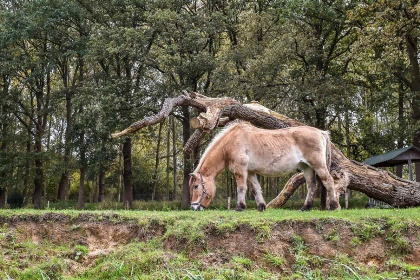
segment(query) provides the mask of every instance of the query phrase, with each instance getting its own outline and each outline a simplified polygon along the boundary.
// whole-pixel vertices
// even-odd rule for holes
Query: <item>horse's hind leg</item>
[[[315,170],[315,171],[318,176],[327,190],[327,208],[330,210],[341,209],[341,207],[339,203],[339,194],[337,189],[335,188],[334,181],[326,167]]]
[[[241,166],[236,168],[235,167],[234,173],[235,179],[237,183],[237,205],[235,209],[237,211],[241,211],[245,209],[246,207],[246,203],[245,198],[246,200],[247,184],[247,173],[246,166]]]
[[[266,208],[266,204],[263,197],[261,187],[258,181],[257,175],[255,174],[248,174],[248,182],[251,187],[252,187],[255,198],[257,205],[257,209],[260,211],[264,211]]]
[[[311,210],[311,209],[313,205],[314,195],[316,188],[316,180],[315,171],[307,165],[303,170],[307,186],[307,190],[308,190],[306,199],[302,208],[301,207],[301,211],[306,211]]]

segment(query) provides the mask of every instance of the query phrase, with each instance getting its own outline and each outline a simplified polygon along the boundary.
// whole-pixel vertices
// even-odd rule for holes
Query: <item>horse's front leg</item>
[[[246,185],[247,179],[247,173],[246,169],[244,169],[240,168],[239,170],[235,170],[234,173],[237,185],[237,205],[235,209],[237,211],[241,211],[245,209],[246,207],[246,201],[247,183]]]

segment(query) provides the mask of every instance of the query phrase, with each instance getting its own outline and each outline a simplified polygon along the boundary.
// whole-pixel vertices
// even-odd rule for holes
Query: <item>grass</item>
[[[91,211],[81,210],[35,210],[31,209],[5,210],[0,210],[0,218],[5,218],[13,216],[19,217],[23,219],[30,216],[35,218],[48,214],[62,214],[72,218],[76,218],[80,215],[85,214],[91,214],[97,216],[98,221],[108,215],[116,215],[120,219],[137,219],[140,223],[142,220],[157,222],[166,221],[169,223],[180,220],[193,219],[198,222],[217,221],[218,226],[224,222],[232,223],[239,222],[247,222],[251,225],[260,223],[262,221],[265,223],[291,220],[302,221],[308,221],[321,219],[335,219],[353,222],[375,220],[386,218],[389,224],[395,223],[399,224],[403,223],[420,225],[420,208],[410,208],[408,209],[357,209],[334,211],[323,211],[315,210],[308,212],[303,212],[285,209],[270,209],[263,212],[259,212],[254,210],[248,210],[241,212],[218,210],[207,210],[198,212],[190,211],[161,211],[135,210],[131,211],[123,210],[95,210]],[[362,229],[354,229],[364,238],[368,238],[376,232],[373,224],[370,227]],[[220,227],[230,228],[231,227],[227,224]],[[230,230],[234,230],[233,226]]]
[[[255,210],[248,210],[241,212],[221,210],[209,210],[198,212],[189,211],[107,210],[82,211],[72,210],[39,210],[25,209],[0,211],[0,279],[257,279],[415,279],[420,276],[420,267],[406,262],[404,256],[410,253],[410,245],[406,235],[414,235],[419,243],[420,236],[416,233],[420,227],[420,208],[408,209],[358,209],[335,211],[319,211],[303,212],[285,209],[278,210],[270,209],[262,213]],[[362,250],[365,244],[375,238],[383,238],[389,247],[386,258],[387,271],[379,271],[374,268],[362,265],[352,257],[342,253],[338,254],[333,258],[327,258],[311,253],[311,248],[296,229],[288,241],[290,245],[285,254],[266,249],[258,256],[239,254],[234,252],[213,264],[208,261],[218,257],[219,251],[213,251],[207,247],[208,238],[207,233],[214,232],[213,238],[230,238],[231,234],[246,227],[254,231],[257,244],[271,244],[276,241],[272,231],[283,222],[298,230],[299,225],[310,227],[320,234],[322,240],[333,246],[340,246],[341,242],[340,227],[347,226],[352,234],[350,250]],[[146,241],[132,239],[127,245],[120,244],[108,253],[91,258],[89,245],[79,245],[76,241],[57,245],[47,240],[35,243],[30,239],[21,239],[27,228],[13,228],[12,225],[18,221],[35,223],[52,224],[64,220],[69,232],[86,232],[85,223],[107,223],[116,224],[129,223],[144,228],[145,232],[157,227],[165,228],[163,233]],[[167,243],[170,239],[182,245],[178,250],[168,250]],[[325,223],[329,223],[329,230],[323,229]],[[245,243],[237,246],[251,246]]]

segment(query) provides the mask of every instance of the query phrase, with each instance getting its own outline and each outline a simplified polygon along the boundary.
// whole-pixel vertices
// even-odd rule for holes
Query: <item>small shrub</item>
[[[24,198],[22,194],[17,192],[13,192],[15,193],[10,194],[7,199],[7,202],[10,206],[10,208],[15,209],[21,208],[23,206]]]

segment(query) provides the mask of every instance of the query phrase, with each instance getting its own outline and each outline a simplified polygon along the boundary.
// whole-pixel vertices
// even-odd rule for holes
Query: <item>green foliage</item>
[[[24,198],[22,194],[17,192],[13,192],[15,193],[10,194],[7,199],[7,203],[9,204],[12,209],[20,208],[23,206]]]
[[[416,141],[420,128],[419,107],[418,74],[415,57],[419,56],[418,46],[411,48],[410,42],[420,42],[418,6],[412,1],[311,1],[303,0],[281,1],[97,1],[36,0],[24,1],[4,0],[0,5],[0,188],[14,189],[25,194],[27,202],[32,200],[34,179],[39,179],[45,194],[43,201],[55,202],[62,173],[69,170],[71,188],[67,198],[76,201],[79,194],[80,167],[86,168],[84,201],[95,201],[97,180],[100,173],[105,172],[105,198],[114,202],[122,193],[121,175],[123,171],[120,152],[122,140],[112,140],[110,134],[158,111],[164,99],[179,94],[181,90],[195,90],[211,96],[229,96],[243,102],[255,100],[280,113],[303,120],[307,124],[331,131],[332,139],[350,158],[362,161],[368,157]],[[150,200],[153,189],[157,185],[156,199],[167,199],[166,170],[172,183],[175,170],[187,168],[181,164],[183,138],[179,128],[175,133],[178,162],[175,167],[162,159],[154,179],[157,127],[148,127],[133,136],[133,191],[136,200]],[[234,196],[234,184],[226,184],[232,176],[226,173],[218,182],[218,197]],[[267,195],[272,198],[279,190],[278,186],[269,183]],[[160,159],[173,149],[162,143]],[[181,193],[182,177],[179,171],[176,192]],[[67,123],[66,104],[70,104],[71,122]],[[65,161],[63,153],[70,146],[70,158]],[[182,118],[178,112],[173,112],[177,123]],[[174,205],[168,203],[166,210],[174,209]],[[174,195],[171,184],[168,196]],[[56,209],[66,206],[57,204]]]

